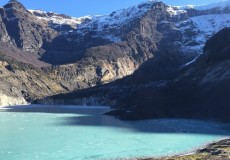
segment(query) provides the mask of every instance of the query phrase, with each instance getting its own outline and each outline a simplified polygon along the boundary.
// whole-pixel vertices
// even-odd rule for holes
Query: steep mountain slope
[[[199,118],[203,119],[205,118],[229,121],[229,93],[230,90],[229,85],[229,70],[230,60],[229,53],[230,41],[229,36],[230,32],[230,28],[225,28],[216,34],[209,40],[207,42],[204,48],[204,54],[193,64],[181,71],[179,78],[177,78],[167,87],[160,88],[160,91],[154,90],[143,90],[136,92],[132,95],[123,99],[120,104],[121,105],[131,106],[135,105],[137,106],[134,117],[171,117],[194,118]],[[131,98],[135,99],[135,102],[129,102]],[[138,97],[142,95],[143,99]]]
[[[57,34],[56,32],[46,27],[47,25],[40,22],[36,19],[26,10],[24,6],[16,1],[11,1],[0,9],[1,39],[3,43],[1,48],[2,54],[7,53],[7,55],[20,61],[23,61],[27,63],[31,63],[30,60],[34,60],[38,66],[45,66],[45,62],[39,62],[37,53],[39,52],[40,48],[43,44],[43,41],[49,41],[53,39]],[[20,54],[20,56],[17,55]],[[28,57],[28,59],[25,58]]]
[[[163,80],[157,80],[153,73],[156,71],[151,70],[143,72],[141,69],[133,75],[109,84],[71,93],[72,94],[63,94],[37,101],[40,103],[45,101],[54,104],[83,104],[94,105],[98,104],[105,105],[111,105],[120,110],[111,112],[109,114],[118,116],[124,119],[166,118],[191,118],[219,120],[226,121],[230,121],[229,116],[230,112],[229,108],[230,98],[229,94],[230,90],[230,74],[229,70],[230,60],[230,41],[229,37],[230,32],[230,28],[225,28],[216,34],[206,42],[204,49],[204,53],[193,63],[180,70],[175,74],[167,79]],[[147,68],[149,68],[149,64],[147,64]],[[158,74],[156,78],[160,78]]]
[[[205,45],[203,53],[195,62],[182,70],[177,78],[166,86],[155,89],[148,88],[148,90],[142,89],[122,99],[119,103],[120,106],[125,106],[134,111],[133,114],[129,114],[123,117],[135,118],[158,117],[175,117],[186,118],[211,119],[229,121],[229,102],[230,97],[228,93],[230,92],[229,70],[230,60],[229,53],[230,41],[229,36],[230,32],[230,28],[225,28],[213,36]],[[130,106],[136,106],[136,108],[130,108]],[[131,99],[135,99],[135,101],[130,102]]]
[[[9,58],[5,56],[0,51],[0,86],[1,84],[0,93],[0,106],[4,106],[22,104],[27,104],[28,102],[32,102],[34,99],[41,98],[53,95],[63,93],[68,91],[58,82],[48,75],[46,74],[41,70],[31,65],[20,62],[18,62],[13,59]]]

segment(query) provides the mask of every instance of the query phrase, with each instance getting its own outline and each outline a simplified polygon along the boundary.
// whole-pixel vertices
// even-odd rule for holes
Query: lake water
[[[147,120],[131,122],[129,121],[121,121],[112,117],[100,115],[110,109],[106,108],[76,108],[61,106],[56,107],[33,106],[33,110],[31,107],[21,107],[17,109],[0,110],[0,160],[65,160],[104,159],[129,158],[155,156],[162,156],[189,152],[212,141],[229,136],[229,132],[224,129],[226,125],[221,123],[200,121],[196,120],[174,119]]]

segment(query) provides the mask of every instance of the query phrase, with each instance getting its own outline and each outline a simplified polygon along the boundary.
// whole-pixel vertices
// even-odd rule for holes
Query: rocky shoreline
[[[196,150],[194,153],[188,154],[178,155],[166,157],[158,158],[139,158],[135,160],[230,160],[230,138],[228,138],[215,142],[213,142],[204,147],[204,148]]]

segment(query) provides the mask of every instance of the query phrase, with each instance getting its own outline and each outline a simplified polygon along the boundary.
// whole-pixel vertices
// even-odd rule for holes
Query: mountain
[[[122,119],[130,119],[163,118],[185,118],[206,119],[226,121],[229,121],[229,106],[230,76],[229,68],[230,62],[230,41],[229,37],[230,33],[230,28],[225,28],[217,33],[207,41],[204,47],[202,55],[193,63],[181,69],[174,75],[163,80],[156,80],[156,77],[152,74],[156,71],[146,71],[149,67],[154,65],[145,64],[133,75],[108,84],[66,94],[62,94],[38,100],[37,103],[49,102],[51,104],[76,104],[99,105],[110,105],[116,110],[107,114],[117,116]],[[144,72],[142,69],[143,66]]]
[[[223,5],[201,6],[197,7],[193,6],[178,7],[170,6],[158,1],[147,1],[136,6],[116,11],[108,15],[77,18],[67,16],[62,14],[32,10],[27,10],[21,3],[16,0],[12,0],[0,9],[0,51],[3,55],[17,63],[29,64],[43,74],[57,83],[63,88],[62,92],[78,90],[112,82],[118,79],[131,75],[136,71],[150,78],[151,83],[158,83],[158,81],[170,81],[180,74],[180,69],[191,63],[202,54],[202,49],[206,41],[213,35],[221,29],[229,26],[229,17],[230,8],[229,4],[224,2]],[[29,93],[30,87],[26,90]]]

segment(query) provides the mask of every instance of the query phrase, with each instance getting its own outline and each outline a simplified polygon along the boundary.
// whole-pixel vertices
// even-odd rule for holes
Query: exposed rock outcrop
[[[26,104],[27,102],[31,102],[35,99],[53,95],[62,93],[68,91],[62,85],[48,75],[43,72],[43,71],[32,66],[24,63],[18,62],[14,60],[7,58],[1,55],[0,68],[0,81],[1,89],[0,87],[1,101],[1,105],[7,105]]]
[[[13,97],[1,94],[0,95],[0,107],[4,107],[9,106],[17,105],[21,104],[19,105],[25,105],[29,103],[22,97]]]

